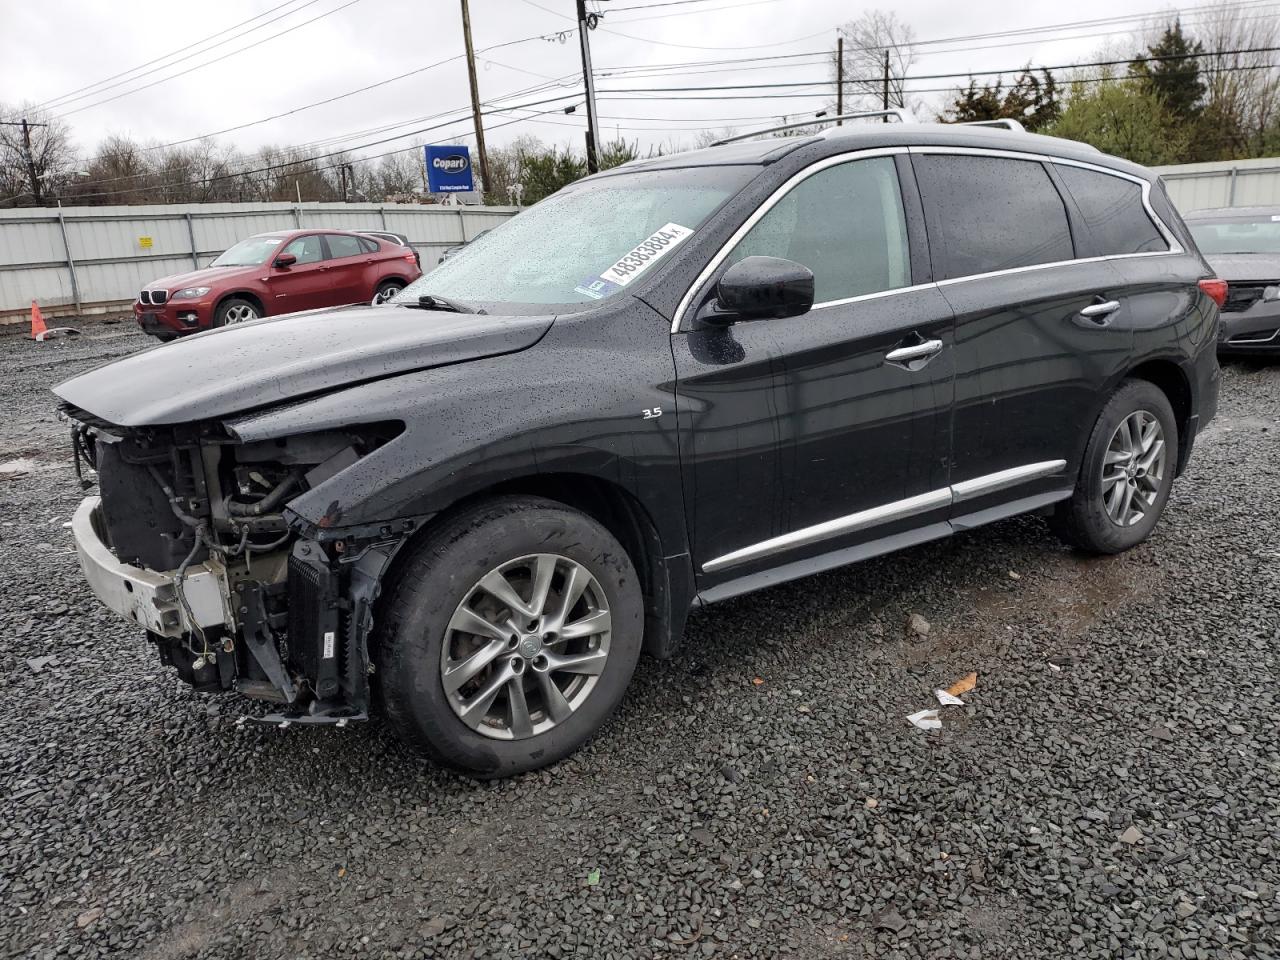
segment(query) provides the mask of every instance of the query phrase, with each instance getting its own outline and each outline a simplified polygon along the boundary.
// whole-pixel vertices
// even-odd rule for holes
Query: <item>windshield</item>
[[[468,245],[408,287],[395,300],[411,304],[428,294],[466,303],[588,304],[618,293],[677,250],[724,201],[757,173],[758,167],[728,166],[668,169],[611,176],[571,186],[529,208]]]
[[[284,238],[277,236],[251,237],[234,245],[212,261],[211,266],[244,266],[259,265],[265,263]]]
[[[1188,225],[1202,253],[1209,254],[1257,253],[1280,254],[1280,214],[1268,216],[1226,217],[1221,219],[1188,221]]]

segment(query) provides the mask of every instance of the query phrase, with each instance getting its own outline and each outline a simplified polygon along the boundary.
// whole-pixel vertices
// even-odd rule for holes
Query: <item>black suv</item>
[[[1123,551],[1148,537],[1218,398],[1217,312],[1224,295],[1153,173],[1076,143],[1008,131],[925,124],[863,124],[798,138],[753,140],[636,162],[578,182],[506,222],[382,306],[360,312],[315,312],[238,325],[120,360],[59,384],[78,461],[96,469],[101,496],[87,498],[72,522],[85,573],[101,600],[145,628],[163,660],[200,691],[233,690],[280,704],[269,722],[345,724],[379,710],[401,737],[436,759],[488,777],[532,769],[564,757],[597,730],[621,700],[641,652],[670,656],[691,608],[1027,512],[1041,511],[1069,542],[1096,553]]]

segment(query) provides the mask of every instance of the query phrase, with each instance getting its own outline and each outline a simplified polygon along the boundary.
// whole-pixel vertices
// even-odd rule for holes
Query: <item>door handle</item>
[[[906,363],[932,357],[941,352],[944,344],[941,340],[933,339],[917,344],[896,348],[885,355],[885,361],[891,363]]]
[[[1098,302],[1085,307],[1079,311],[1080,315],[1099,323],[1107,323],[1106,318],[1118,310],[1121,305],[1119,301],[1111,300],[1103,302]]]

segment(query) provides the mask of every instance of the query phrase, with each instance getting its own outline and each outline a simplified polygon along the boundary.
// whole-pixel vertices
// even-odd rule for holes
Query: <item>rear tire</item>
[[[643,631],[643,606],[638,578],[626,551],[604,527],[580,511],[538,497],[509,497],[481,503],[449,519],[398,565],[380,612],[376,654],[381,711],[399,738],[434,760],[482,778],[504,777],[545,766],[573,753],[599,729],[620,702],[638,661]]]
[[[398,280],[388,280],[380,284],[377,288],[371,302],[372,305],[376,306],[386,302],[403,290],[406,285]]]
[[[217,328],[247,322],[258,319],[263,315],[260,308],[250,301],[239,297],[231,297],[220,303],[216,311],[213,322],[213,327]]]
[[[1092,553],[1117,554],[1145,540],[1154,528],[1169,497],[1178,458],[1178,437],[1176,419],[1167,397],[1157,386],[1145,380],[1130,380],[1123,383],[1103,409],[1090,436],[1072,498],[1057,505],[1051,523],[1056,533],[1069,544]]]

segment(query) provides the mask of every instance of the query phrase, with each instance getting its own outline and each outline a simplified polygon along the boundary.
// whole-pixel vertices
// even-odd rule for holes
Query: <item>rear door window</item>
[[[911,282],[909,249],[903,206],[893,157],[881,157],[843,163],[812,174],[783,196],[742,238],[725,261],[727,266],[749,256],[771,256],[791,260],[806,266],[815,274],[815,304],[908,286]]]
[[[1168,245],[1148,214],[1143,203],[1141,185],[1130,180],[1059,163],[1056,168],[1074,201],[1089,232],[1093,248],[1088,254],[1098,256],[1168,251]]]
[[[326,241],[328,245],[331,259],[338,259],[363,255],[364,251],[358,237],[343,235],[331,234],[326,236]]]
[[[937,279],[949,279],[1074,259],[1075,254],[1065,205],[1048,173],[1038,161],[977,156],[925,154],[913,158],[924,207]]]

